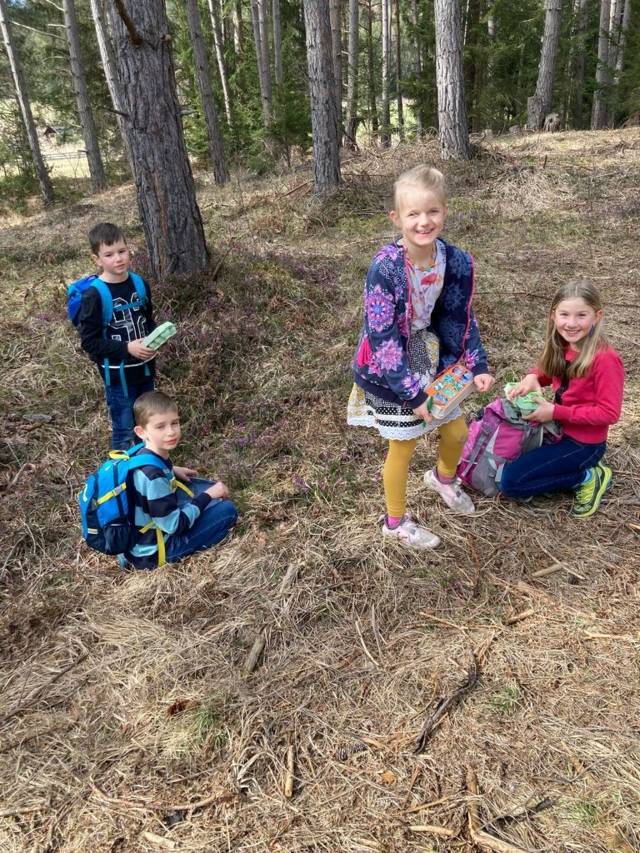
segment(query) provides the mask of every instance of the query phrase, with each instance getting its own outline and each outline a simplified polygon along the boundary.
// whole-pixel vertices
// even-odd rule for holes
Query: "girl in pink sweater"
[[[551,385],[555,393],[554,402],[548,402],[541,397],[539,406],[527,419],[540,423],[555,420],[563,427],[563,437],[558,443],[545,445],[522,456],[504,467],[500,487],[504,494],[517,498],[525,498],[536,494],[567,490],[574,490],[572,514],[580,518],[590,517],[597,509],[611,483],[612,471],[600,461],[605,453],[608,428],[619,420],[622,405],[624,370],[620,357],[608,344],[602,332],[603,310],[598,292],[589,281],[577,280],[560,287],[553,300],[548,320],[545,347],[537,367],[526,375],[509,393],[511,398]]]

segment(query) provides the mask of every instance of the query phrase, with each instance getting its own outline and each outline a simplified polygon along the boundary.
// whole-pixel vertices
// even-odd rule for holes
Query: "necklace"
[[[437,250],[435,242],[431,249],[431,255],[430,259],[423,264],[415,262],[410,258],[407,252],[407,256],[411,265],[412,266],[417,269],[424,270],[432,269],[436,265],[437,257]]]

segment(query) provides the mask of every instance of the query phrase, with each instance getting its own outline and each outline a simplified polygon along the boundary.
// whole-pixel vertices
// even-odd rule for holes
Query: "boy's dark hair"
[[[154,414],[161,414],[168,411],[177,411],[177,403],[168,395],[161,391],[151,391],[143,394],[136,399],[133,408],[134,418],[136,426],[146,427],[149,420]]]
[[[102,245],[112,245],[120,240],[125,240],[124,234],[121,228],[114,224],[107,222],[101,222],[94,226],[87,235],[91,246],[92,252],[97,255]]]

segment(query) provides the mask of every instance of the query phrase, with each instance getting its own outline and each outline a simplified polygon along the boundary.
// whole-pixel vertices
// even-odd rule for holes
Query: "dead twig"
[[[88,652],[79,657],[66,667],[59,671],[52,677],[32,691],[24,701],[12,711],[0,720],[0,724],[3,724],[24,711],[34,703],[46,689],[55,683],[63,676],[82,662],[89,656]]]

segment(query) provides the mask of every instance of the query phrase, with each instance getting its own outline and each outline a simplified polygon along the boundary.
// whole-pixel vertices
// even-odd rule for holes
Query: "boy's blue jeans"
[[[583,480],[585,471],[595,465],[603,457],[607,443],[584,444],[566,436],[554,444],[548,444],[524,454],[512,462],[504,466],[499,486],[502,493],[514,498],[522,498],[544,493],[575,489]]]
[[[151,377],[142,383],[128,386],[128,393],[122,388],[117,377],[112,384],[105,387],[105,394],[112,421],[112,448],[118,450],[126,450],[135,442],[133,407],[135,400],[144,393],[154,390],[154,379]]]
[[[175,562],[197,551],[206,550],[224,539],[237,520],[238,514],[236,507],[231,501],[224,499],[213,499],[207,506],[190,529],[185,534],[169,536],[165,542],[167,562]],[[193,477],[187,485],[196,496],[214,484],[210,481]],[[186,493],[179,489],[179,503],[183,495],[188,500]]]

